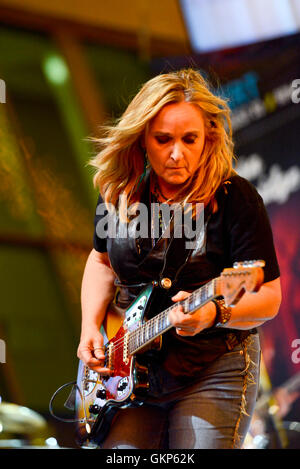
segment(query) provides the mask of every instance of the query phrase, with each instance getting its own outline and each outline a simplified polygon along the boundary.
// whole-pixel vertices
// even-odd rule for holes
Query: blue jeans
[[[242,342],[216,360],[206,368],[199,379],[192,384],[174,392],[169,393],[158,398],[148,398],[144,405],[138,408],[130,408],[119,411],[111,427],[109,434],[101,448],[138,449],[225,449],[241,447],[249,427],[256,400],[259,381],[260,347],[258,334],[251,334]]]

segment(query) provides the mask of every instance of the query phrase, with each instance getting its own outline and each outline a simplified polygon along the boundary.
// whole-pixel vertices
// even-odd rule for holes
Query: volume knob
[[[89,412],[92,414],[98,414],[100,411],[100,406],[96,405],[97,404],[93,404],[89,406]]]
[[[104,389],[99,389],[98,391],[97,389],[96,396],[96,397],[102,399],[106,399],[106,390]]]

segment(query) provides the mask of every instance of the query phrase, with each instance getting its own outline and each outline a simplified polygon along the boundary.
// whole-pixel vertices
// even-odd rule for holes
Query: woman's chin
[[[164,179],[164,184],[166,185],[173,186],[177,186],[182,185],[187,181],[187,177],[182,175],[175,175],[174,173],[174,175],[167,177],[169,178]]]

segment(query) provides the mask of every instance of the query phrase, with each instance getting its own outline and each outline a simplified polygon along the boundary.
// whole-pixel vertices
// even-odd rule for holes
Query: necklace
[[[168,200],[161,192],[158,185],[156,179],[153,185],[153,188],[150,192],[151,221],[150,225],[151,227],[151,231],[152,247],[154,247],[157,241],[161,237],[163,233],[166,229],[166,224],[162,216],[161,210],[157,206],[161,203],[159,198],[163,198],[165,201]],[[166,202],[161,202],[164,203]]]
[[[171,198],[167,198],[162,192],[158,184],[157,180],[155,180],[153,192],[158,202],[160,197],[166,201],[167,201]]]

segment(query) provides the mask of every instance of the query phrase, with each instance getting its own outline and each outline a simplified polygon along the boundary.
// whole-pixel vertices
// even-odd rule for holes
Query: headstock
[[[263,283],[264,277],[263,267],[265,266],[265,261],[261,260],[253,260],[251,261],[238,262],[234,263],[233,268],[227,268],[222,271],[220,278],[221,278],[220,293],[223,297],[227,306],[233,306],[238,302],[245,292],[257,292]]]

